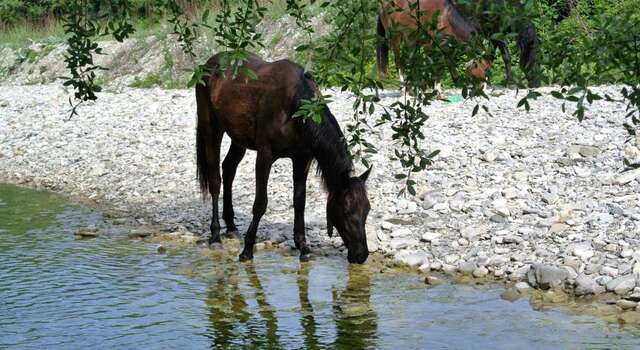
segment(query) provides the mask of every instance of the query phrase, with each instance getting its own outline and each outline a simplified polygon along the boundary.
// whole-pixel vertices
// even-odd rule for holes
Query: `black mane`
[[[326,185],[329,193],[333,193],[337,190],[346,186],[348,182],[353,168],[353,164],[348,154],[346,141],[338,123],[331,111],[325,106],[322,120],[319,124],[309,120],[304,121],[304,136],[310,146],[314,158],[317,162],[319,172],[323,181]],[[300,82],[297,87],[296,96],[295,100],[298,108],[302,104],[302,100],[310,100],[321,93],[309,73],[303,73]]]
[[[464,40],[468,40],[472,36],[477,35],[477,30],[470,20],[464,17],[461,12],[455,4],[450,0],[446,0],[446,6],[449,6],[450,12],[448,19],[449,22],[452,26],[457,35],[461,37]]]

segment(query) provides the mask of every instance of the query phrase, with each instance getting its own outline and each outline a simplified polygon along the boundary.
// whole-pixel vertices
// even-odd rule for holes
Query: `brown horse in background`
[[[407,45],[416,45],[411,38],[412,34],[421,28],[425,29],[430,27],[431,20],[437,15],[437,31],[460,42],[470,41],[473,36],[477,35],[477,30],[471,23],[464,18],[450,0],[394,0],[386,3],[379,12],[377,26],[377,31],[380,40],[377,49],[377,66],[379,74],[386,75],[388,71],[388,65],[389,41],[394,53],[396,66],[400,72],[400,79],[403,80],[403,67],[400,54],[400,46],[403,41]],[[479,79],[485,79],[486,71],[491,67],[491,62],[483,58],[468,66],[468,73]],[[427,29],[429,36],[436,37],[432,30]],[[457,79],[457,75],[452,68],[451,73],[454,79]],[[390,32],[389,39],[385,35]]]
[[[513,84],[513,76],[511,68],[512,62],[506,41],[494,39],[493,35],[497,33],[517,33],[517,47],[519,51],[519,64],[528,81],[529,87],[535,87],[539,84],[535,75],[537,50],[539,41],[534,23],[528,19],[518,19],[505,28],[503,18],[511,6],[511,11],[525,11],[519,0],[452,0],[463,15],[471,21],[484,37],[490,39],[492,46],[500,52],[505,66],[506,84]]]
[[[231,138],[231,146],[222,164],[224,189],[223,204],[223,216],[229,234],[236,231],[232,201],[232,185],[237,168],[247,149],[256,150],[256,193],[253,209],[253,218],[245,236],[244,248],[240,256],[241,261],[252,259],[258,224],[267,207],[267,184],[272,163],[279,158],[291,158],[293,165],[294,208],[294,242],[300,253],[300,260],[307,260],[311,254],[305,236],[304,212],[306,191],[306,180],[311,161],[316,160],[328,193],[327,206],[327,230],[331,237],[335,225],[348,250],[348,261],[352,263],[363,263],[368,255],[365,227],[366,219],[370,208],[365,185],[370,169],[360,176],[352,177],[353,164],[348,154],[344,136],[335,118],[326,106],[323,111],[323,121],[318,124],[312,121],[292,117],[305,100],[310,100],[321,94],[311,76],[300,66],[290,61],[265,62],[256,56],[250,56],[243,66],[256,74],[257,79],[233,78],[231,68],[223,73],[220,63],[225,54],[221,53],[212,57],[206,64],[211,74],[204,77],[205,84],[196,86],[197,114],[197,163],[200,186],[203,193],[210,192],[213,206],[209,244],[221,243],[218,213],[218,200],[221,182],[220,169],[220,148],[224,132]]]

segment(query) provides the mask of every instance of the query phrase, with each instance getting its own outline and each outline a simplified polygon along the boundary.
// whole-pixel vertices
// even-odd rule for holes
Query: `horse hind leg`
[[[501,54],[505,67],[506,80],[506,84],[509,85],[513,84],[512,61],[511,56],[507,47],[506,43],[502,41],[493,41],[493,45],[498,48]]]
[[[237,168],[239,164],[245,155],[246,149],[234,143],[232,143],[228,152],[222,164],[223,188],[223,212],[222,216],[225,222],[227,229],[226,234],[229,236],[236,236],[238,231],[234,221],[234,215],[232,193],[232,188]]]
[[[209,166],[209,189],[212,201],[212,218],[210,227],[211,233],[209,240],[209,245],[221,244],[218,202],[221,182],[220,171],[220,150],[223,133],[219,128],[212,128],[211,142],[207,144],[206,152],[207,156],[207,162]]]
[[[213,112],[213,107],[210,100],[209,87],[204,85],[196,85],[197,114],[196,143],[196,152],[198,179],[200,183],[200,189],[204,193],[208,190],[211,196],[212,202],[212,219],[210,227],[211,231],[211,235],[209,239],[209,245],[216,243],[221,243],[219,232],[220,228],[218,214],[218,199],[221,181],[220,176],[220,148],[223,135],[223,131],[220,126],[219,122]]]

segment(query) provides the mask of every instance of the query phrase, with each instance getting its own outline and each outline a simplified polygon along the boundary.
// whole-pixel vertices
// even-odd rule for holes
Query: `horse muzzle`
[[[369,252],[368,251],[367,246],[353,249],[348,249],[347,259],[349,263],[354,264],[362,264],[367,260]]]

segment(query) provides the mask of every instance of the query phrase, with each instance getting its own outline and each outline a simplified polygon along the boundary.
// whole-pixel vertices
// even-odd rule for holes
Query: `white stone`
[[[404,228],[400,228],[394,229],[391,233],[391,238],[405,237],[411,235],[412,231],[410,229],[406,228],[402,227]]]
[[[441,234],[437,232],[431,231],[429,232],[427,232],[422,235],[421,239],[426,242],[432,242],[436,240],[441,237]]]

